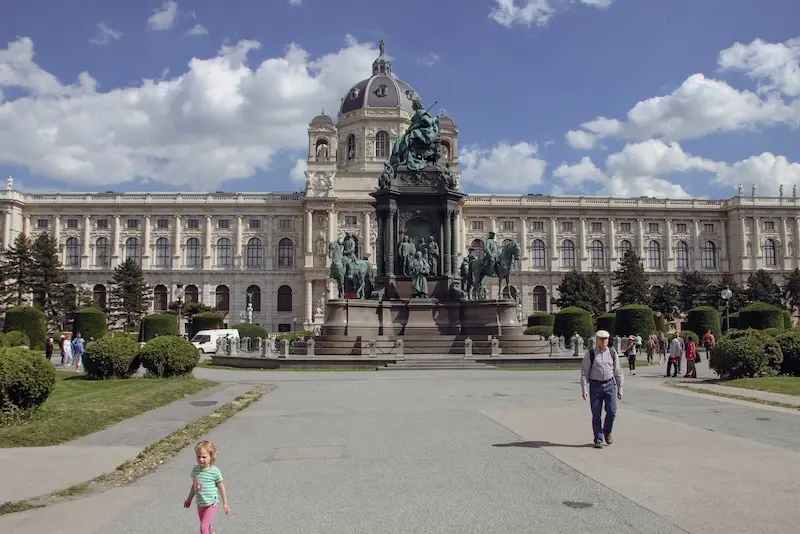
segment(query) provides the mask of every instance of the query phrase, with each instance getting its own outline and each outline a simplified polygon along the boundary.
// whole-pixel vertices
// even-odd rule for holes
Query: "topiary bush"
[[[766,303],[758,302],[751,304],[740,310],[737,325],[737,329],[743,329],[753,328],[759,330],[763,330],[769,328],[783,328],[783,319],[782,310],[775,306]]]
[[[793,327],[793,318],[792,313],[788,310],[782,310],[783,326],[784,329],[789,329]]]
[[[709,306],[698,306],[688,311],[687,316],[687,330],[697,333],[701,337],[710,330],[716,339],[721,338],[721,323],[719,311]]]
[[[209,330],[222,328],[224,323],[223,316],[215,312],[208,311],[199,313],[193,316],[190,322],[190,329],[191,337],[201,330]]]
[[[3,419],[20,415],[34,410],[46,401],[55,386],[55,370],[52,364],[38,352],[20,347],[0,349],[0,412],[3,412]]]
[[[630,304],[622,307],[616,310],[616,319],[615,323],[616,335],[624,336],[633,335],[640,335],[644,338],[655,330],[653,318],[653,312],[648,306],[634,304]]]
[[[262,326],[250,323],[241,323],[234,326],[234,327],[239,333],[240,338],[248,337],[253,338],[267,338],[269,334],[267,330],[264,328]]]
[[[785,329],[781,328],[769,328],[762,331],[763,332],[768,335],[775,337],[781,333],[785,331]]]
[[[143,367],[153,376],[167,378],[187,375],[192,371],[199,361],[200,356],[197,350],[191,342],[182,337],[172,336],[160,336],[149,341],[139,349],[139,353]]]
[[[28,306],[17,306],[11,308],[6,311],[5,320],[3,331],[7,333],[13,331],[17,330],[25,333],[29,341],[29,346],[35,350],[43,350],[46,338],[46,324],[44,315],[41,310]]]
[[[129,334],[113,332],[95,341],[87,347],[82,360],[85,372],[90,379],[128,378],[137,372],[140,366],[139,353],[139,344]]]
[[[781,373],[783,374],[800,377],[800,329],[790,329],[782,332],[775,337],[776,343],[780,346],[783,356],[783,360],[781,368]]]
[[[545,338],[549,338],[553,333],[553,327],[544,325],[538,325],[534,326],[530,326],[525,329],[524,332],[525,335],[537,335],[541,336]]]
[[[609,332],[612,337],[615,335],[616,325],[616,314],[613,312],[607,312],[597,317],[596,323],[597,325],[597,330],[605,330]]]
[[[590,312],[584,309],[575,306],[562,309],[555,315],[553,333],[558,336],[564,336],[568,341],[576,332],[585,340],[593,336],[593,324]]]
[[[527,321],[527,327],[538,326],[548,326],[552,329],[555,323],[555,315],[544,312],[535,312],[528,316]]]
[[[177,336],[179,332],[178,316],[170,313],[155,313],[146,316],[143,320],[142,324],[143,340],[146,342],[157,337],[164,336]]]
[[[693,340],[695,344],[699,346],[700,342],[700,336],[696,333],[690,330],[682,330],[679,335],[685,342],[689,339]]]
[[[107,321],[105,312],[99,308],[93,307],[87,307],[76,311],[73,316],[73,336],[78,333],[81,333],[82,337],[87,340],[92,337],[96,340],[98,340],[105,336],[108,330],[107,325]]]
[[[16,330],[4,333],[4,338],[5,346],[10,347],[19,347],[22,345],[23,337],[23,332]]]
[[[709,360],[710,367],[723,379],[731,379],[770,376],[775,376],[781,371],[783,356],[780,345],[770,336],[760,331],[751,329],[744,331],[739,331],[732,336],[728,334],[712,348]]]

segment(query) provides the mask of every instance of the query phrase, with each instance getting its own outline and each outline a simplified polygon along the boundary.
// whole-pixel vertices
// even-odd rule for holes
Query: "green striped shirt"
[[[194,489],[197,506],[208,506],[218,503],[219,499],[219,493],[217,485],[224,481],[221,472],[216,466],[211,466],[205,469],[201,468],[198,464],[192,469],[191,476],[194,482]]]

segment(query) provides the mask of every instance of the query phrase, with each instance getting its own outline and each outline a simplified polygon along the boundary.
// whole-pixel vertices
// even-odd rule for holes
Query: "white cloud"
[[[567,143],[571,148],[579,150],[586,150],[594,148],[597,144],[597,137],[593,134],[579,130],[569,130],[565,136]]]
[[[308,169],[307,160],[305,159],[297,159],[289,174],[291,182],[298,184],[305,184],[306,178],[305,173]]]
[[[777,156],[771,153],[766,152],[729,165],[725,165],[723,169],[715,178],[716,183],[734,188],[741,184],[749,189],[749,185],[756,184],[759,195],[777,196],[781,184],[788,188],[787,193],[793,185],[800,185],[800,163],[789,162],[785,156]]]
[[[257,41],[244,41],[222,48],[216,57],[190,59],[186,73],[162,80],[143,80],[140,85],[98,92],[94,78],[82,72],[75,83],[65,84],[35,63],[32,40],[22,37],[0,51],[0,90],[14,86],[27,94],[0,105],[0,163],[28,168],[32,173],[78,185],[100,185],[138,180],[167,183],[173,186],[209,191],[227,179],[251,177],[256,171],[268,168],[275,154],[282,150],[302,150],[307,147],[307,122],[322,109],[337,109],[340,97],[356,82],[369,74],[378,50],[347,35],[345,46],[339,51],[314,59],[297,44],[290,44],[281,55],[251,66],[247,62],[247,53],[261,46]]]
[[[170,0],[164,2],[160,8],[155,9],[153,13],[148,20],[148,27],[153,30],[158,31],[167,30],[171,28],[178,14],[178,6],[177,2]]]
[[[207,28],[200,24],[196,24],[184,34],[190,36],[201,36],[206,35],[209,33]]]
[[[468,147],[462,150],[459,156],[459,161],[462,181],[472,183],[494,191],[515,192],[524,192],[534,185],[541,184],[546,165],[545,161],[537,157],[538,151],[537,145],[524,142],[517,143],[513,145],[503,142],[490,149],[482,149],[475,147]]]
[[[800,97],[800,38],[795,38],[782,43],[767,43],[760,39],[755,40],[748,44],[737,43],[720,53],[718,57],[718,65],[723,70],[735,70],[744,72],[747,76],[760,82],[760,92],[768,92],[777,91],[791,97]]]
[[[440,61],[440,57],[436,54],[432,52],[418,59],[418,62],[422,65],[430,67],[436,65]]]
[[[302,4],[302,0],[288,0],[288,3],[291,5],[300,5]]]
[[[91,44],[106,45],[113,41],[119,40],[123,35],[123,33],[109,27],[104,23],[102,22],[97,24],[98,34],[88,40]]]
[[[494,0],[495,5],[489,13],[489,18],[500,25],[510,28],[516,24],[528,26],[546,26],[553,17],[560,12],[569,9],[578,0]],[[614,0],[579,0],[580,4],[597,8],[609,8]]]

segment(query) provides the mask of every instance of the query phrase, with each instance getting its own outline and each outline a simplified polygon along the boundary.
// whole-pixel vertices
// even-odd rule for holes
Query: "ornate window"
[[[575,268],[576,266],[575,246],[573,242],[567,239],[562,242],[561,249],[561,267],[568,268]]]
[[[247,267],[256,268],[262,266],[263,260],[263,249],[261,240],[257,238],[252,238],[247,242],[246,253],[246,261]]]
[[[251,294],[251,304],[254,312],[261,312],[261,306],[262,308],[261,299],[261,290],[259,286],[255,285],[252,285],[247,288],[246,292]]]
[[[141,249],[138,238],[134,237],[131,237],[126,240],[125,245],[125,260],[133,260],[137,265],[141,265]]]
[[[685,269],[689,268],[689,251],[688,244],[684,241],[677,241],[675,249],[675,265],[676,269]]]
[[[168,238],[162,237],[157,240],[155,245],[156,251],[156,267],[166,267],[171,265],[172,252],[170,242]]]
[[[775,243],[772,239],[765,239],[763,248],[764,260],[765,266],[772,267],[777,266],[777,257]]]
[[[627,240],[622,240],[619,244],[618,251],[620,259],[624,259],[627,254],[633,250],[631,242]]]
[[[546,247],[544,242],[539,239],[535,239],[532,244],[531,251],[532,266],[535,268],[542,268],[546,267]]]
[[[222,238],[217,241],[217,266],[232,266],[232,247],[231,240],[227,238]]]
[[[647,255],[648,267],[651,269],[661,269],[661,248],[659,243],[655,240],[651,240],[647,246]]]
[[[375,157],[382,159],[388,159],[391,151],[388,133],[384,131],[380,131],[376,133],[375,142]]]
[[[346,140],[346,160],[351,161],[356,159],[357,152],[357,146],[356,139],[354,134],[349,134]]]
[[[589,247],[590,259],[590,263],[591,267],[605,267],[604,251],[604,247],[601,241],[597,240],[593,240]]]
[[[184,302],[188,304],[191,302],[195,303],[199,303],[199,291],[197,285],[187,285],[184,290]]]
[[[154,287],[154,299],[153,301],[154,311],[166,311],[168,308],[168,293],[167,288],[163,285],[159,284]]]
[[[292,300],[292,290],[290,286],[285,285],[278,287],[277,296],[277,312],[291,312],[293,307]]]
[[[713,270],[717,268],[717,259],[716,248],[714,243],[710,241],[706,241],[701,248],[701,259],[702,269]]]
[[[533,310],[541,312],[547,312],[547,292],[545,287],[540,285],[541,286],[536,286],[533,290]]]
[[[65,265],[69,267],[76,267],[80,266],[81,246],[79,241],[76,237],[71,237],[66,240],[65,249]]]
[[[484,254],[484,242],[479,239],[474,239],[470,245],[470,248],[474,249],[474,255],[478,258],[482,258]]]
[[[93,303],[98,307],[105,310],[107,303],[107,292],[106,287],[102,284],[96,284],[93,288],[92,294],[93,298]]]
[[[186,243],[186,265],[192,267],[198,267],[202,265],[202,256],[201,243],[198,238],[189,238]]]
[[[96,240],[95,247],[95,265],[101,267],[106,267],[110,265],[110,247],[108,239],[104,237],[102,237]]]
[[[292,268],[294,264],[294,245],[290,238],[284,238],[279,241],[278,248],[278,268]]]
[[[217,285],[215,292],[215,306],[217,311],[226,312],[230,312],[230,291],[227,285]]]

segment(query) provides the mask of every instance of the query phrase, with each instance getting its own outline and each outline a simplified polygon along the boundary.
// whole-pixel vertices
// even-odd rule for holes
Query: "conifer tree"
[[[13,244],[4,252],[0,266],[3,277],[2,293],[0,299],[5,307],[24,305],[31,290],[34,270],[33,247],[31,240],[25,234],[19,234],[15,239]]]
[[[784,275],[782,290],[783,299],[789,309],[794,313],[800,312],[800,269],[796,268],[793,271]]]
[[[115,269],[113,276],[113,283],[109,297],[108,305],[110,321],[117,326],[121,326],[125,332],[137,331],[140,320],[148,313],[153,298],[152,289],[145,281],[142,269],[133,259],[129,258]]]
[[[746,298],[749,303],[758,302],[762,302],[782,307],[781,290],[777,283],[775,283],[771,275],[763,269],[760,269],[754,273],[750,274],[747,280],[747,288],[745,292]]]
[[[72,310],[68,308],[66,300],[70,293],[74,299],[74,292],[67,291],[68,278],[59,257],[58,242],[50,233],[41,233],[35,240],[32,247],[33,269],[31,280],[31,290],[34,296],[34,303],[45,315],[49,326],[53,328],[63,328],[62,316],[69,314]]]
[[[613,285],[617,292],[614,303],[620,306],[631,304],[649,305],[650,301],[650,294],[649,279],[638,255],[628,250],[620,263],[620,267],[612,274]]]
[[[559,296],[555,301],[560,309],[572,306],[576,306],[587,310],[594,316],[600,315],[606,311],[606,294],[605,287],[598,273],[580,273],[574,270],[565,275],[557,289]]]

